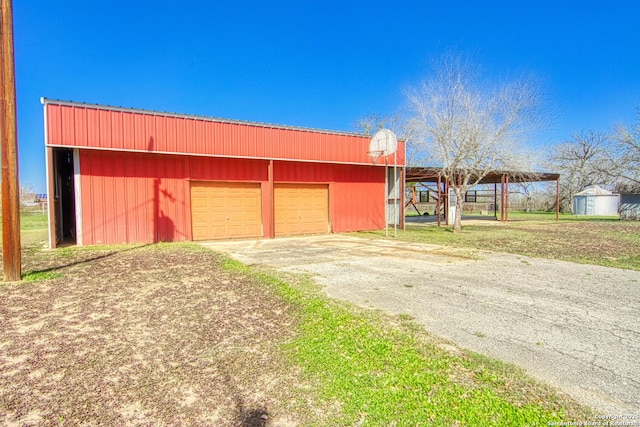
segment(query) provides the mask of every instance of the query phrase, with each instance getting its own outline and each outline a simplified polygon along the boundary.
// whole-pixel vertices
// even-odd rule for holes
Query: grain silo
[[[578,215],[611,216],[618,215],[618,208],[620,196],[598,186],[591,186],[573,196],[573,214]]]

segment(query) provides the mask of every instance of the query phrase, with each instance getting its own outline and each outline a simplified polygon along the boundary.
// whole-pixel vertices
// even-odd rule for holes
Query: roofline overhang
[[[533,182],[556,181],[560,179],[560,174],[555,173],[541,172],[513,171],[491,171],[477,183],[480,184],[491,184],[503,182],[504,177],[507,177],[510,183]],[[406,182],[437,182],[442,180],[442,173],[440,168],[434,167],[417,167],[406,167]]]
[[[55,105],[90,108],[99,110],[125,112],[142,114],[165,117],[182,118],[232,124],[238,124],[257,127],[278,129],[293,130],[318,133],[357,137],[371,139],[372,135],[367,135],[355,132],[339,131],[316,128],[274,124],[269,123],[229,119],[207,116],[193,115],[142,109],[131,108],[78,102],[73,101],[57,100],[41,97],[40,100],[43,105],[49,104]]]

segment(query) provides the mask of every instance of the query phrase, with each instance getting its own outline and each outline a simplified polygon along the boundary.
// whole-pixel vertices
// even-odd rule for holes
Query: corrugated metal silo
[[[573,196],[573,214],[578,215],[609,216],[613,216],[618,214],[618,208],[620,200],[620,195],[613,193],[598,186],[591,186]]]

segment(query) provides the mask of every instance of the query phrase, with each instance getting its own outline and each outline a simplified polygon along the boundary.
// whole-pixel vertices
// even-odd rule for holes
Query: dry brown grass
[[[174,246],[127,247],[98,250],[67,249],[25,254],[25,269],[50,269],[62,274],[59,278],[29,283],[0,284],[0,425],[288,425],[295,415],[284,396],[290,393],[295,377],[277,355],[279,343],[288,340],[294,319],[288,306],[253,280],[223,271],[215,254],[208,251]]]

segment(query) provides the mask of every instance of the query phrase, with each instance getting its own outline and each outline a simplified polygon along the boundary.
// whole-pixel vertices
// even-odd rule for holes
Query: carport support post
[[[449,203],[449,194],[450,190],[449,185],[449,181],[447,178],[444,183],[444,192],[445,190],[444,203],[445,225],[449,226],[449,208],[450,210]]]
[[[494,216],[497,221],[497,183],[494,183]]]
[[[501,195],[500,202],[500,221],[502,221],[502,210],[503,202],[502,198],[503,190],[503,176],[501,176],[501,186],[500,197]]]
[[[441,188],[441,178],[438,174],[437,189],[436,211],[437,215],[437,222],[438,226],[441,226],[441,211],[442,207],[441,200],[442,195]]]
[[[504,223],[504,202],[505,198],[504,193],[504,189],[505,177],[503,173],[501,176],[501,192],[500,211],[501,215],[500,217],[500,221]]]
[[[505,174],[505,183],[506,181],[505,190],[505,221],[508,221],[509,205],[509,176]]]
[[[559,220],[560,200],[560,188],[559,179],[557,179],[556,182],[556,222],[560,221]]]

